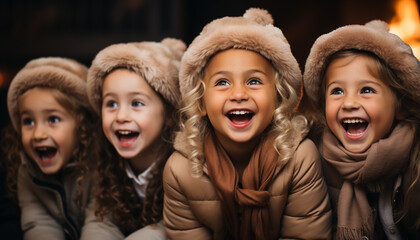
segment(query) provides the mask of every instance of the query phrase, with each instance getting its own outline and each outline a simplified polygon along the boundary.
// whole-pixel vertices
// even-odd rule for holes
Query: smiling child
[[[353,25],[345,26],[319,37],[315,42],[306,63],[304,77],[305,88],[313,103],[324,116],[326,125],[319,148],[324,160],[324,172],[332,202],[337,239],[420,239],[420,144],[419,140],[420,118],[419,106],[420,100],[420,64],[408,45],[395,35],[388,32],[388,26],[384,22],[376,20],[363,25]]]

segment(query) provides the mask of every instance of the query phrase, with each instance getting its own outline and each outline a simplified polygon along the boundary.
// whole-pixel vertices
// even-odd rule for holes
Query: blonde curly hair
[[[288,161],[292,158],[297,146],[309,131],[308,121],[304,116],[299,114],[294,110],[300,99],[299,93],[288,83],[276,69],[275,74],[275,82],[278,99],[278,103],[274,113],[273,119],[267,130],[276,132],[277,137],[275,139],[274,146],[279,155],[278,159],[279,163]],[[186,135],[186,143],[191,150],[189,157],[192,163],[192,175],[199,178],[203,173],[204,156],[203,149],[204,136],[211,124],[207,117],[202,117],[202,100],[206,87],[203,81],[205,66],[199,75],[195,86],[189,91],[185,93],[182,102],[182,106],[180,110],[180,125],[181,131]]]

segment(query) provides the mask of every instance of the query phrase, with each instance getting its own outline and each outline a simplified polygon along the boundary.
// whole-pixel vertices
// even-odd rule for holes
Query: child
[[[172,141],[172,136],[176,123],[174,116],[180,97],[178,77],[178,73],[181,57],[186,48],[185,44],[180,40],[167,38],[160,42],[147,42],[120,44],[111,45],[97,54],[88,72],[88,85],[89,99],[96,112],[101,115],[103,131],[108,143],[104,149],[108,155],[97,160],[98,178],[98,193],[96,193],[96,204],[87,220],[83,235],[84,239],[121,239],[141,228],[130,237],[147,239],[156,238],[165,239],[164,229],[161,223],[163,203],[162,174],[164,165],[169,155],[173,152]]]
[[[87,159],[94,157],[92,153],[94,133],[94,115],[89,106],[86,91],[86,85],[87,67],[71,59],[53,57],[33,59],[19,72],[12,81],[8,91],[8,109],[11,122],[21,141],[19,149],[21,159],[8,159],[21,163],[17,176],[18,186],[17,186],[19,205],[21,209],[21,225],[25,239],[79,239],[85,216],[84,210],[89,198],[90,184],[90,179],[87,174]],[[17,154],[8,154],[14,156]]]
[[[363,25],[351,25],[342,27],[318,38],[312,48],[306,63],[304,78],[306,91],[314,104],[323,113],[327,125],[320,144],[320,150],[325,162],[323,162],[325,178],[329,187],[337,228],[336,239],[420,239],[420,194],[419,181],[420,173],[419,134],[420,114],[419,110],[420,96],[420,65],[409,46],[396,36],[388,32],[388,26],[382,21],[376,20]]]
[[[241,17],[227,17],[210,22],[189,47],[182,60],[180,72],[180,87],[183,98],[182,116],[182,130],[175,139],[175,152],[169,159],[163,172],[165,197],[164,204],[164,221],[168,238],[175,239],[275,239],[281,238],[326,239],[330,237],[330,219],[331,215],[326,186],[322,177],[319,155],[314,144],[304,138],[308,130],[305,118],[301,116],[294,116],[293,112],[298,103],[302,77],[298,65],[282,32],[272,25],[273,20],[268,12],[261,9],[251,8]]]

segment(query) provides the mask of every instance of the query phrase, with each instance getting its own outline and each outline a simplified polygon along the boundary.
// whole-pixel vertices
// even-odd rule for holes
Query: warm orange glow
[[[420,57],[420,19],[417,4],[415,0],[395,0],[395,7],[396,15],[392,19],[390,25],[390,32],[395,34],[398,36],[411,46],[412,49],[415,56],[418,58]]]
[[[4,76],[0,71],[0,88],[3,87],[4,83],[5,85],[4,80]]]

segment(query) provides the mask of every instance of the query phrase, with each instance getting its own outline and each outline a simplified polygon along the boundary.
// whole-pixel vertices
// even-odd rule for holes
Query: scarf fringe
[[[337,226],[336,240],[345,240],[358,239],[362,239],[363,236],[365,236],[369,239],[373,239],[374,227],[374,218],[373,214],[369,214],[367,221],[362,224],[361,228],[352,228],[344,226]]]

